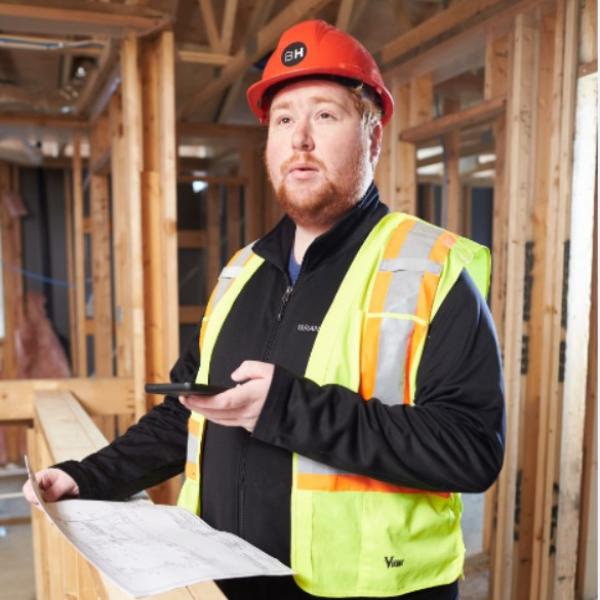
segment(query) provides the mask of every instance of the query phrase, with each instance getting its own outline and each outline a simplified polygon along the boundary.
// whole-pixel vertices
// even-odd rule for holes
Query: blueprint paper
[[[291,575],[292,571],[280,562],[235,535],[215,530],[196,516],[182,508],[153,504],[146,501],[114,502],[70,499],[46,504],[28,466],[29,477],[41,507],[50,519],[83,556],[119,587],[134,597],[148,596],[208,580],[265,575]]]

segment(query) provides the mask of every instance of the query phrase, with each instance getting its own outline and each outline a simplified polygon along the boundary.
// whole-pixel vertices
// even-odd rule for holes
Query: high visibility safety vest
[[[374,227],[360,248],[346,274],[317,334],[304,376],[320,385],[338,384],[359,393],[366,401],[373,397],[388,405],[414,402],[416,376],[430,322],[464,268],[486,297],[490,278],[489,249],[408,215],[390,212]],[[462,505],[459,494],[418,490],[399,486],[336,469],[294,453],[291,501],[291,564],[297,584],[310,594],[328,597],[393,596],[450,583],[462,576],[464,549],[460,524]],[[236,297],[263,262],[248,246],[237,253],[223,270],[207,307],[200,334],[201,363],[196,382],[208,383],[208,371],[215,342]],[[178,504],[200,515],[200,459],[204,418],[193,412],[189,422],[188,452],[184,483]]]

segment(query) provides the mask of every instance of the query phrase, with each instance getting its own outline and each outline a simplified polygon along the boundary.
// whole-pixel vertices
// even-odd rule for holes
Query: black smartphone
[[[230,388],[222,386],[200,384],[191,382],[180,382],[176,383],[149,383],[145,384],[145,392],[149,394],[156,394],[173,396],[198,395],[216,395]]]

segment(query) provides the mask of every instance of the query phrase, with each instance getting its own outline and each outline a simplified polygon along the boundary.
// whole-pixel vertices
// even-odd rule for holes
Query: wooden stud
[[[76,374],[84,377],[87,373],[87,346],[84,326],[86,321],[85,308],[85,288],[84,255],[83,199],[81,151],[81,138],[77,132],[73,137],[73,160],[72,164],[73,198],[74,249],[75,275],[75,307],[77,327],[76,333],[77,337],[77,369]]]
[[[78,336],[77,332],[78,326],[76,308],[75,269],[75,263],[74,248],[75,244],[74,235],[74,214],[73,199],[72,178],[68,170],[64,170],[64,182],[63,186],[65,198],[65,223],[67,266],[68,297],[69,311],[69,337],[70,347],[71,369],[72,373],[76,373],[80,370],[77,363],[78,357]]]
[[[532,560],[532,572],[530,597],[550,597],[551,582],[554,560],[552,555],[555,545],[553,520],[556,516],[557,504],[557,477],[556,460],[560,428],[560,402],[563,384],[560,380],[560,347],[565,334],[561,324],[561,311],[563,288],[564,249],[569,224],[568,219],[574,102],[576,35],[576,21],[573,3],[561,0],[556,5],[552,106],[552,116],[548,127],[553,133],[550,144],[548,209],[547,214],[547,241],[545,247],[545,299],[554,308],[551,317],[544,324],[544,360],[540,382],[540,397],[545,399],[540,408],[540,435],[538,441],[538,459],[536,475],[534,523],[535,533]]]
[[[127,215],[129,226],[128,247],[128,256],[130,263],[129,281],[130,291],[127,299],[130,304],[125,310],[131,310],[132,359],[132,371],[136,404],[136,418],[141,417],[146,411],[144,390],[145,368],[144,309],[144,290],[142,236],[141,175],[142,160],[141,91],[138,63],[139,42],[135,36],[130,35],[123,41],[121,55],[123,107],[124,155],[127,172]]]
[[[557,600],[572,600],[575,596],[575,582],[580,515],[583,450],[583,442],[587,388],[591,298],[595,188],[596,184],[597,130],[596,110],[597,106],[597,77],[592,74],[578,80],[577,88],[576,128],[575,133],[571,195],[571,220],[567,312],[567,349],[564,382],[564,396],[562,420],[562,433],[559,476],[560,480],[556,544],[557,552],[553,596]]]
[[[511,433],[506,440],[505,463],[500,476],[498,494],[498,550],[494,555],[493,578],[493,599],[498,600],[508,600],[511,595],[513,567],[513,552],[514,516],[518,453],[518,440],[521,393],[521,372],[523,291],[524,262],[530,186],[531,126],[533,39],[533,25],[528,15],[518,15],[515,22],[514,60],[511,85],[512,95],[509,100],[507,112],[507,122],[509,126],[509,141],[507,147],[508,185],[508,231],[507,272],[509,277],[506,294],[506,314],[504,344],[505,374],[507,407],[507,429]]]
[[[464,235],[465,233],[461,225],[463,209],[462,189],[460,179],[459,167],[460,151],[460,132],[456,129],[451,131],[444,136],[444,184],[442,192],[442,217],[441,222],[442,226],[447,228],[451,231]],[[446,116],[450,117],[453,113],[458,112],[458,104],[456,100],[446,99],[444,105]]]
[[[410,126],[410,85],[400,85],[398,79],[393,80],[393,92],[398,104],[398,110],[394,112],[390,141],[390,166],[391,188],[394,193],[390,201],[390,209],[415,215],[416,211],[417,182],[416,169],[416,149],[414,144],[399,140],[399,133]]]
[[[341,0],[336,19],[336,23],[335,26],[339,29],[346,31],[349,31],[349,26],[351,21],[352,11],[354,7],[354,0]]]

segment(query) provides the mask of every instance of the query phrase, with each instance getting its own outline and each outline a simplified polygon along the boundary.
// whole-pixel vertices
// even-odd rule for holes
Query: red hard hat
[[[269,59],[263,72],[261,80],[248,88],[247,97],[251,109],[263,124],[267,118],[268,106],[263,101],[266,92],[271,87],[284,81],[311,76],[331,76],[352,79],[370,86],[380,99],[383,111],[382,124],[386,123],[391,117],[394,105],[392,96],[385,86],[379,68],[370,53],[353,37],[321,20],[308,20],[295,25],[283,33],[279,40],[277,47]]]

